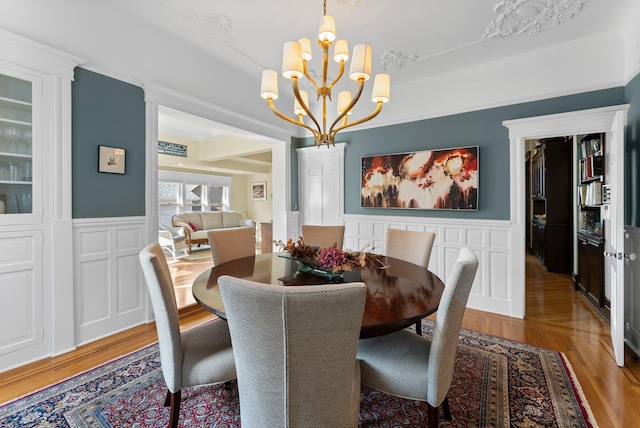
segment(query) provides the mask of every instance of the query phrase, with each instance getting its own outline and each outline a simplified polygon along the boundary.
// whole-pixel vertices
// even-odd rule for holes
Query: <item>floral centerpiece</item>
[[[305,243],[301,236],[295,242],[290,237],[286,243],[279,241],[274,241],[274,244],[278,246],[283,252],[288,252],[292,259],[297,260],[302,267],[298,269],[302,272],[315,274],[332,278],[339,276],[345,271],[350,271],[355,268],[359,269],[364,268],[370,263],[379,268],[383,269],[387,267],[384,263],[382,255],[376,254],[362,250],[358,251],[343,250],[336,247],[335,245],[331,247],[321,248],[317,245],[310,245]],[[375,247],[370,248],[373,251]]]

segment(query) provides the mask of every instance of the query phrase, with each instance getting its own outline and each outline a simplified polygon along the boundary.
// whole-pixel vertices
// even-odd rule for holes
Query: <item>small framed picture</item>
[[[99,172],[118,174],[125,174],[125,149],[103,146],[99,146]]]
[[[257,182],[251,183],[251,200],[254,201],[262,201],[266,200],[266,182],[264,181],[262,182]]]

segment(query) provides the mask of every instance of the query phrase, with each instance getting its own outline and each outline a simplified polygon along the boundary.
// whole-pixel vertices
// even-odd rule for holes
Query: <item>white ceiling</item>
[[[224,108],[226,113],[247,117],[264,127],[285,130],[290,135],[297,131],[273,115],[259,95],[261,72],[265,69],[280,69],[283,42],[306,37],[314,41],[322,13],[323,2],[319,0],[38,0],[0,0],[0,28],[84,58],[87,66],[141,85],[157,85]],[[394,87],[434,76],[602,33],[614,32],[638,23],[640,0],[327,0],[327,13],[335,16],[338,36],[347,40],[351,49],[358,43],[372,44],[374,73],[382,71],[391,74],[393,102]],[[196,141],[236,130],[178,115],[161,116],[162,132],[173,132]],[[286,81],[280,79],[281,111],[292,98],[284,95]],[[318,69],[319,47],[310,63],[310,70]]]

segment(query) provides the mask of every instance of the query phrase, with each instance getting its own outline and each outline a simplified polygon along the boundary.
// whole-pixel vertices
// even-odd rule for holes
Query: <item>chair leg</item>
[[[418,335],[422,335],[421,321],[417,321],[419,322],[416,322],[415,327],[416,332]]]
[[[448,400],[448,395],[444,400],[442,404],[443,409],[444,411],[446,421],[447,420],[452,420],[452,416]]]
[[[437,428],[439,423],[438,418],[438,407],[433,407],[431,404],[427,403],[428,405],[428,411],[427,415],[428,421],[428,428]]]
[[[178,424],[180,408],[181,394],[181,389],[172,394],[168,389],[164,405],[164,407],[170,407],[170,415],[169,422],[168,426],[172,428],[177,428]]]

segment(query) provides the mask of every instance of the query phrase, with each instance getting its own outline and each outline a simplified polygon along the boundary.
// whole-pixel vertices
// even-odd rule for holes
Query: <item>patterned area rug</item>
[[[441,422],[440,427],[596,427],[596,423],[569,364],[561,353],[463,329],[460,337],[454,377],[449,399],[453,420]],[[0,406],[0,427],[165,427],[168,420],[168,409],[163,407],[166,390],[162,379],[157,345],[153,345],[30,395]],[[180,427],[240,427],[237,386],[233,381],[230,386],[203,387],[183,390]],[[361,400],[360,427],[393,427],[426,426],[427,403],[396,398],[363,386]],[[432,325],[425,320],[423,330],[427,335]]]

